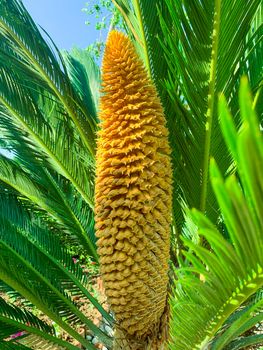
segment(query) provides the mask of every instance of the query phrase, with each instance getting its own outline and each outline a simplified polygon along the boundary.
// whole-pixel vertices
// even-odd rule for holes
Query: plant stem
[[[211,143],[212,127],[213,119],[214,115],[216,91],[215,90],[216,80],[217,62],[218,54],[219,34],[220,26],[221,4],[221,0],[216,0],[215,5],[214,20],[212,36],[212,50],[210,70],[209,88],[208,101],[208,106],[206,118],[205,131],[205,147],[204,152],[203,173],[201,194],[200,207],[201,212],[205,212],[206,208],[207,196],[208,176],[209,172],[209,163]]]

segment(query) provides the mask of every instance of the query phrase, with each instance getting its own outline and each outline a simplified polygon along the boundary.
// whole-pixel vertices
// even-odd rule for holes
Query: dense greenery
[[[115,6],[123,17],[127,33],[134,42],[150,76],[155,83],[163,104],[169,130],[173,161],[174,189],[171,259],[171,296],[170,349],[240,349],[248,344],[263,343],[261,335],[241,336],[262,319],[262,306],[263,262],[262,209],[263,184],[262,180],[263,158],[262,135],[259,126],[262,122],[263,41],[262,0],[213,0],[184,1],[174,0],[113,0]],[[80,296],[95,306],[110,324],[115,321],[90,293],[89,280],[79,265],[73,263],[70,247],[98,262],[94,230],[94,179],[100,72],[87,51],[75,50],[69,53],[61,53],[46,33],[38,28],[19,0],[0,0],[0,127],[1,132],[0,185],[0,349],[31,349],[8,338],[21,329],[37,337],[38,347],[44,344],[54,344],[70,350],[79,348],[57,337],[55,328],[41,320],[35,310],[40,310],[87,349],[95,349],[94,345],[77,332],[77,325],[86,325],[110,350],[113,340],[81,312],[73,296]],[[22,309],[14,305],[4,295],[12,296],[21,303]],[[241,78],[244,74],[248,76],[252,97],[246,80]]]

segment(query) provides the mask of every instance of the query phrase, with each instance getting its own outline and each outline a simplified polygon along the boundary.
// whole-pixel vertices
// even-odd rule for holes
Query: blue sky
[[[68,50],[74,46],[77,46],[81,48],[85,48],[90,44],[95,41],[99,34],[95,29],[95,23],[98,19],[89,17],[83,12],[81,10],[85,5],[85,0],[23,0],[23,3],[36,23],[42,26],[49,34],[59,49],[66,49]],[[84,23],[88,19],[91,23],[89,26]]]

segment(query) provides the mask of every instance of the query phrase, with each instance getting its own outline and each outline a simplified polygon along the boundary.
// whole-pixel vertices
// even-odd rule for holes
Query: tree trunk
[[[167,350],[168,348],[167,344],[169,331],[168,330],[168,317],[169,313],[168,311],[168,307],[166,307],[159,324],[158,327],[154,327],[153,332],[145,339],[137,339],[126,332],[117,327],[116,327],[115,331],[114,338],[113,350]]]

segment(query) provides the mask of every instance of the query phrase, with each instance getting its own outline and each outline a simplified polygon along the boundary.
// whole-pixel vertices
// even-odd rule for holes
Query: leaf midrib
[[[215,3],[214,19],[212,33],[212,50],[210,66],[209,90],[208,99],[208,106],[206,115],[205,132],[205,140],[204,157],[202,171],[203,169],[202,183],[201,187],[200,208],[202,212],[206,212],[207,196],[208,183],[209,173],[209,164],[211,147],[212,127],[213,122],[216,93],[215,89],[216,79],[217,64],[218,56],[219,34],[220,28],[221,4],[221,0],[216,0]]]

